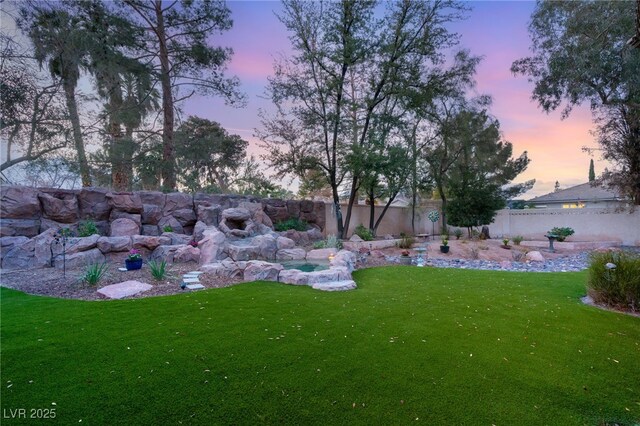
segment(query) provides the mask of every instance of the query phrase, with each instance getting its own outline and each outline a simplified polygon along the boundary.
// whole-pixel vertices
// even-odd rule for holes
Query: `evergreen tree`
[[[596,178],[595,174],[594,163],[593,159],[590,160],[590,161],[588,177],[589,182],[594,182]]]

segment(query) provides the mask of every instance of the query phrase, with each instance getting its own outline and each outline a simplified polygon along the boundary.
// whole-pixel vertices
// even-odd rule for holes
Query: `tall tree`
[[[510,184],[513,180],[526,169],[530,161],[526,151],[517,158],[512,157],[513,151],[511,143],[502,140],[498,121],[489,117],[485,111],[465,112],[468,116],[465,135],[462,139],[462,149],[448,177],[447,190],[452,199],[447,208],[450,224],[469,228],[490,223],[499,209],[505,206],[507,200],[524,192],[533,186],[533,180],[518,184]]]
[[[547,113],[563,105],[563,117],[568,116],[574,106],[587,102],[594,113],[597,137],[604,158],[613,164],[613,170],[606,170],[602,175],[604,181],[630,197],[636,204],[640,204],[640,71],[640,53],[625,41],[635,32],[636,3],[631,2],[608,2],[574,1],[570,2],[538,2],[528,29],[532,40],[533,56],[514,61],[512,71],[517,74],[527,75],[535,85],[532,96]]]
[[[162,137],[162,185],[165,190],[176,190],[176,174],[174,129],[176,104],[190,97],[197,92],[207,95],[222,95],[229,104],[242,104],[244,100],[237,90],[239,83],[236,78],[225,78],[224,72],[233,52],[230,48],[224,48],[211,45],[208,40],[212,35],[231,29],[232,23],[229,10],[223,1],[209,0],[185,0],[166,2],[159,0],[122,0],[127,9],[138,18],[138,25],[147,32],[146,59],[154,64],[159,77],[162,94],[163,126]]]
[[[456,38],[446,30],[445,23],[461,18],[463,7],[454,1],[391,2],[386,5],[384,16],[379,20],[374,12],[378,3],[369,1],[313,2],[287,0],[280,18],[290,34],[294,55],[276,64],[275,75],[270,81],[269,92],[278,112],[275,117],[266,117],[259,135],[269,150],[267,158],[282,174],[294,172],[301,178],[308,169],[321,170],[332,189],[338,235],[345,237],[349,226],[351,211],[358,195],[364,169],[354,169],[344,162],[347,153],[367,150],[370,141],[369,134],[376,117],[391,100],[405,98],[408,87],[420,85],[426,88],[440,83],[438,66],[443,60],[442,51],[455,43]],[[340,185],[348,182],[348,207],[344,220],[340,206]]]
[[[19,27],[29,36],[34,46],[34,55],[41,65],[46,63],[52,76],[60,81],[64,91],[68,112],[72,127],[72,131],[79,168],[83,186],[91,186],[92,181],[83,138],[76,96],[76,88],[83,68],[87,68],[87,53],[92,42],[84,30],[88,24],[77,17],[62,3],[28,2],[23,5],[20,10],[21,18],[18,22]]]
[[[235,176],[242,165],[248,143],[239,136],[230,134],[216,122],[197,117],[189,117],[178,129],[176,133],[177,148],[176,153],[177,163],[182,171],[180,176],[181,184],[185,185],[192,192],[203,189],[214,188],[219,191],[228,192]]]
[[[590,182],[594,182],[596,178],[595,172],[594,163],[593,159],[590,159],[590,162],[588,176],[588,181]]]
[[[98,95],[105,100],[106,134],[106,149],[110,166],[110,184],[115,190],[125,191],[131,189],[133,154],[136,148],[132,133],[141,123],[143,118],[155,105],[156,92],[153,88],[152,68],[132,55],[141,53],[143,30],[135,26],[131,20],[115,8],[110,8],[98,0],[72,3],[76,13],[92,24],[87,30],[95,41],[88,53],[90,61],[88,69],[95,77]]]
[[[36,160],[68,146],[70,139],[67,114],[64,107],[64,97],[59,82],[55,82],[38,72],[37,65],[13,38],[3,35],[0,38],[1,47],[0,74],[0,132],[6,143],[3,161],[0,165],[0,171],[4,171],[15,165]]]

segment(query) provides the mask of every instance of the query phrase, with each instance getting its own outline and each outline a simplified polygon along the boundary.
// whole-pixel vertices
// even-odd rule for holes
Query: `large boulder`
[[[184,209],[179,209],[172,212],[171,215],[173,217],[179,222],[182,227],[189,227],[195,225],[196,221],[196,215],[192,208],[182,208]]]
[[[74,253],[66,256],[66,268],[70,269],[75,268],[83,268],[93,264],[105,262],[105,257],[98,248],[95,248],[90,250],[81,252]],[[63,268],[63,256],[59,256],[55,258],[55,267],[61,269]]]
[[[306,273],[299,270],[293,269],[284,269],[279,273],[278,280],[279,282],[288,284],[297,285],[308,285],[306,278]]]
[[[43,216],[54,221],[62,223],[73,223],[77,221],[79,217],[78,201],[75,193],[71,191],[60,190],[49,193],[44,192],[38,193],[38,199],[41,201]]]
[[[206,226],[219,226],[219,218],[222,210],[220,206],[213,206],[206,204],[201,204],[197,206],[197,221],[203,222]]]
[[[107,237],[103,236],[98,238],[97,243],[97,247],[103,254],[113,252],[123,252],[131,250],[132,246],[132,238],[128,236],[114,237]]]
[[[41,221],[37,219],[10,219],[0,218],[0,237],[9,237],[16,236],[35,237],[40,231]]]
[[[35,242],[33,238],[23,243],[16,245],[3,256],[2,261],[2,269],[9,270],[13,270],[32,269],[35,259]]]
[[[278,250],[289,249],[291,249],[295,247],[295,242],[291,239],[286,237],[280,236],[277,239],[277,246]]]
[[[143,204],[143,211],[141,217],[142,224],[157,225],[162,217],[162,211],[161,207],[157,205]]]
[[[41,206],[37,196],[38,191],[32,187],[20,186],[2,185],[0,188],[0,216],[4,219],[38,219],[41,215]]]
[[[206,230],[208,226],[203,222],[201,221],[197,221],[194,227],[193,235],[192,236],[194,241],[198,242],[202,239],[204,235],[204,231]]]
[[[206,264],[213,263],[222,258],[224,251],[226,238],[224,234],[214,227],[211,227],[203,231],[203,238],[197,243],[200,250],[200,264]]]
[[[164,216],[170,215],[174,212],[179,210],[188,209],[192,211],[194,210],[194,205],[193,198],[190,194],[181,193],[175,192],[177,193],[172,193],[166,194],[166,198],[163,213]]]
[[[276,260],[302,260],[306,258],[306,253],[304,249],[298,248],[294,248],[292,249],[281,249],[276,252]]]
[[[111,232],[110,236],[129,236],[136,235],[140,234],[140,228],[137,223],[130,219],[125,218],[117,219],[111,223]]]
[[[283,265],[260,261],[255,260],[247,262],[246,268],[244,270],[244,281],[257,281],[261,280],[266,281],[278,281],[278,275],[283,269]]]
[[[101,235],[94,234],[87,237],[79,237],[69,238],[66,245],[66,249],[68,254],[90,250],[97,247],[97,243]],[[54,251],[55,254],[58,251]]]
[[[192,262],[199,263],[200,257],[200,251],[197,247],[193,247],[187,244],[186,245],[182,245],[175,251],[174,258],[174,262]]]
[[[230,258],[234,261],[241,261],[258,260],[260,257],[260,247],[252,241],[232,241],[227,243],[227,252]]]
[[[86,187],[81,189],[77,196],[79,205],[81,218],[86,219],[90,219],[98,221],[108,220],[112,206],[107,198],[108,190],[100,188]]]
[[[355,269],[356,260],[356,256],[353,252],[346,250],[340,250],[333,258],[330,263],[332,267],[342,267],[346,268],[350,273]]]
[[[105,195],[107,199],[113,210],[129,213],[140,214],[143,212],[143,205],[140,197],[138,193],[134,192],[110,192]]]
[[[192,236],[183,234],[179,234],[174,232],[166,232],[161,234],[163,235],[161,236],[169,238],[171,242],[169,243],[172,245],[176,245],[187,244],[192,240]]]
[[[62,252],[62,242],[61,238],[55,239],[58,234],[55,229],[50,229],[45,231],[33,238],[34,246],[34,257],[32,267],[37,268],[49,267],[52,266],[52,255]],[[69,242],[74,238],[68,238],[67,243],[67,252],[72,251],[72,244]]]
[[[17,246],[21,245],[29,241],[29,238],[25,236],[7,236],[3,237],[0,237],[0,258],[2,257],[12,249]]]
[[[266,260],[271,260],[275,259],[277,250],[277,242],[276,237],[268,234],[266,235],[259,235],[253,238],[253,244],[258,247],[258,253],[259,259]]]
[[[243,277],[243,272],[246,266],[246,262],[221,261],[223,262],[219,262],[206,264],[200,266],[200,270],[215,277],[234,278],[238,278]]]
[[[155,236],[159,236],[161,232],[160,231],[157,225],[142,225],[142,229],[141,231],[142,235]]]
[[[323,249],[317,249],[311,250],[307,252],[306,259],[311,260],[327,260],[331,256],[335,256],[337,253],[337,249],[333,248],[327,248]]]
[[[135,235],[132,238],[132,244],[133,248],[138,249],[147,249],[152,251],[162,245],[171,245],[171,237],[161,236]]]
[[[149,257],[149,260],[161,261],[163,260],[168,263],[173,263],[176,251],[181,247],[179,246],[162,245],[158,247],[153,251]]]
[[[531,251],[526,253],[526,258],[528,261],[535,262],[545,262],[545,260],[542,254],[538,251]]]
[[[226,235],[236,237],[244,238],[255,235],[256,225],[251,216],[250,211],[244,208],[231,208],[223,211],[221,215],[222,218],[219,225],[219,229]]]
[[[98,293],[108,298],[113,299],[121,299],[127,297],[133,296],[142,292],[150,290],[152,287],[152,285],[133,280],[127,281],[116,284],[109,285],[101,288],[97,290]]]
[[[184,232],[183,227],[177,219],[172,216],[165,216],[160,219],[158,225],[159,229],[163,231],[168,227],[172,230],[169,232],[174,232],[183,234]]]
[[[129,219],[136,223],[137,227],[141,227],[142,223],[141,216],[140,214],[132,213],[125,212],[117,210],[112,210],[110,216],[110,221],[112,222],[116,220],[117,219],[126,218],[124,219]]]
[[[272,229],[273,223],[269,217],[264,211],[262,203],[250,202],[241,202],[238,207],[249,211],[253,220],[257,224],[264,225]]]

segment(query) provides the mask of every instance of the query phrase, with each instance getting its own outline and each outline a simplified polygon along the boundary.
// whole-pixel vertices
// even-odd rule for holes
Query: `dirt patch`
[[[33,270],[3,271],[0,277],[0,282],[2,286],[22,291],[29,294],[50,296],[60,298],[90,300],[106,300],[106,298],[98,294],[96,290],[104,286],[130,280],[134,280],[153,285],[152,290],[130,297],[135,298],[175,294],[191,290],[182,290],[180,286],[183,274],[198,269],[194,263],[180,264],[174,264],[170,266],[168,275],[163,281],[158,281],[153,278],[147,265],[143,265],[142,269],[133,271],[119,272],[118,268],[124,266],[123,263],[110,262],[108,271],[96,286],[91,286],[82,281],[83,269],[73,269],[65,271],[67,276],[63,276],[63,271],[55,268],[49,268]],[[206,288],[218,288],[230,286],[242,281],[238,279],[222,278],[214,277],[208,274],[201,274],[200,279],[201,284]]]

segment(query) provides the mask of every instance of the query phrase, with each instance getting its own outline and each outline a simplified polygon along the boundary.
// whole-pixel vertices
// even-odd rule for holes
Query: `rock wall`
[[[192,235],[197,222],[216,226],[220,224],[222,210],[243,206],[252,210],[261,209],[273,223],[293,217],[302,219],[324,232],[326,220],[324,203],[305,200],[295,200],[261,199],[251,196],[197,193],[193,195],[182,193],[165,193],[153,191],[115,192],[106,189],[93,187],[71,190],[17,186],[2,186],[0,201],[0,237],[34,237],[50,229],[67,228],[76,230],[82,221],[92,220],[104,236],[150,235],[155,236],[162,234],[164,228],[169,225],[175,233]]]

